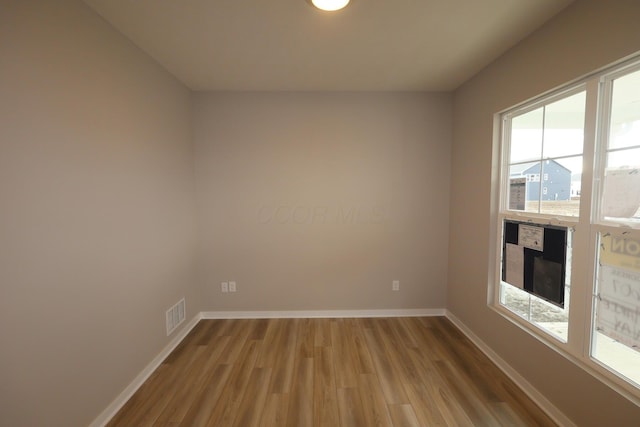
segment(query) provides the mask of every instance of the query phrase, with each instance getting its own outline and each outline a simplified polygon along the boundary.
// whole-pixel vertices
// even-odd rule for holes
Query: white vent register
[[[166,311],[166,324],[167,336],[171,334],[185,319],[186,306],[185,305],[185,299],[183,298],[176,304]]]

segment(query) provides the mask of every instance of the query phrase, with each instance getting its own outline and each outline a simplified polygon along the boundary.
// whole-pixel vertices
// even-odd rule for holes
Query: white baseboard
[[[136,377],[116,398],[89,426],[92,427],[102,427],[106,425],[142,385],[149,377],[160,365],[164,360],[180,343],[202,318],[200,312],[191,319],[169,343]]]
[[[259,319],[282,318],[351,318],[384,317],[414,317],[445,316],[447,310],[443,309],[381,309],[377,310],[321,310],[317,311],[311,310],[289,311],[213,311],[201,312],[202,319]]]
[[[521,375],[467,327],[463,322],[446,309],[446,317],[468,338],[521,389],[530,398],[555,422],[560,426],[565,427],[576,427],[576,425],[541,393],[536,389]]]

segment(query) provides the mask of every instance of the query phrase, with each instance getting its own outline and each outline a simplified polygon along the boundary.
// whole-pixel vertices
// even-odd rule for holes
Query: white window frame
[[[620,233],[623,229],[630,237],[640,240],[640,223],[602,217],[600,205],[606,162],[612,90],[611,82],[617,78],[640,69],[640,57],[636,57],[587,76],[520,105],[497,113],[494,117],[494,147],[498,147],[498,176],[492,188],[492,228],[495,238],[491,246],[491,261],[489,277],[488,304],[490,308],[540,341],[553,349],[636,404],[640,406],[640,387],[625,380],[623,376],[591,356],[594,321],[597,248],[600,233]],[[508,210],[510,121],[513,116],[518,116],[579,92],[586,91],[583,161],[580,195],[580,212],[578,217],[552,215]],[[536,223],[567,227],[573,233],[568,340],[564,342],[533,323],[522,318],[500,303],[502,241],[503,225],[506,219],[518,221],[532,221]]]

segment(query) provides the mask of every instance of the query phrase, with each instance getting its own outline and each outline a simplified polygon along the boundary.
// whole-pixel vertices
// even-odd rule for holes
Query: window
[[[501,158],[498,207],[495,217],[497,236],[494,279],[491,284],[491,304],[497,311],[615,387],[640,404],[640,61],[636,60],[586,78],[578,83],[499,114],[501,129]],[[581,296],[573,302],[571,294]]]
[[[586,93],[583,85],[571,90],[504,114],[503,119],[503,157],[506,161],[503,167],[505,182],[508,174],[509,186],[517,176],[525,174],[527,178],[524,194],[524,207],[520,209],[510,198],[514,191],[509,191],[500,212],[499,228],[503,229],[509,220],[518,220],[536,225],[541,230],[552,223],[565,229],[567,236],[564,240],[564,259],[558,259],[559,266],[548,263],[549,279],[554,274],[551,270],[564,270],[563,283],[556,283],[558,292],[562,292],[562,304],[535,291],[533,282],[540,276],[533,273],[536,264],[548,261],[543,251],[523,247],[516,242],[508,244],[514,258],[520,260],[519,265],[510,265],[519,271],[517,279],[501,281],[499,291],[499,304],[563,342],[567,342],[571,280],[570,264],[566,261],[571,259],[571,234],[580,212],[580,199],[571,196],[571,180],[580,180],[582,173]],[[506,268],[507,254],[502,255],[501,273],[506,280]],[[541,174],[546,182],[541,186],[540,178]],[[553,182],[547,182],[550,174],[554,177]],[[518,250],[522,251],[521,256],[513,253]]]
[[[595,360],[640,387],[640,68],[617,71],[603,78],[603,88],[601,148],[596,157],[600,165],[598,176],[602,185],[598,189],[597,215],[593,229],[597,237],[598,244],[596,254],[597,260],[596,283],[593,301],[594,311],[592,330],[591,353]]]

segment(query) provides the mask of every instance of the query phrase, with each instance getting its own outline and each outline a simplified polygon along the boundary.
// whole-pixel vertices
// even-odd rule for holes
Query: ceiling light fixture
[[[341,9],[345,7],[349,4],[350,0],[311,0],[312,4],[317,8],[326,11],[336,11]]]

